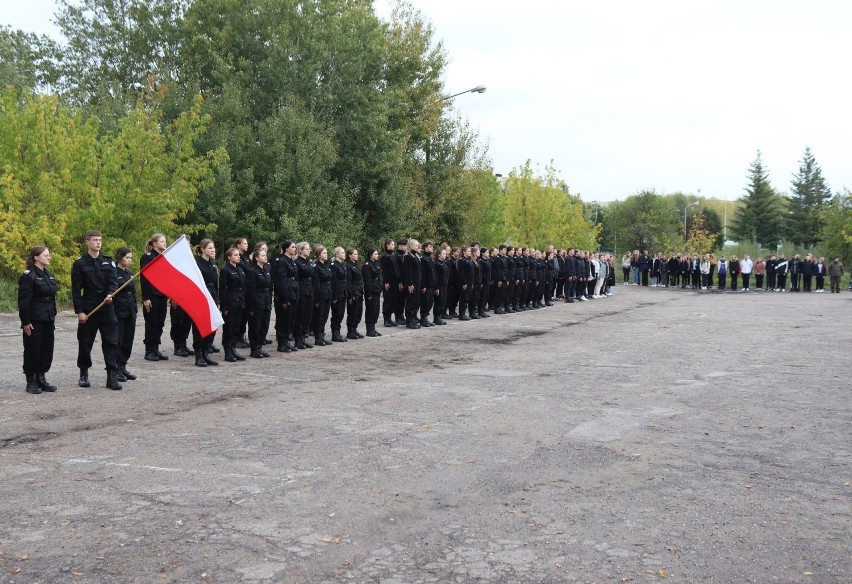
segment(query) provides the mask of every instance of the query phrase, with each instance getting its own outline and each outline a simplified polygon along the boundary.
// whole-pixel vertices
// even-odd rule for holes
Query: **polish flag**
[[[141,271],[152,285],[184,310],[199,330],[201,336],[205,337],[214,332],[224,323],[221,313],[209,292],[194,257],[188,239],[183,234]]]

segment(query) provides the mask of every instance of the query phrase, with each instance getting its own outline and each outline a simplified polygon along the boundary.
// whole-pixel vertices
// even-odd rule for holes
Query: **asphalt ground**
[[[21,368],[22,348],[16,315],[0,315],[0,582],[384,582],[852,582],[852,294],[711,293],[617,286],[613,297],[417,331],[379,327],[384,336],[203,369],[186,357],[152,364],[141,359],[142,318],[130,369],[140,377],[117,392],[104,389],[105,372],[92,369],[92,388],[77,388],[75,321],[71,314],[59,317],[55,364],[47,378],[60,386],[57,394],[26,395]]]

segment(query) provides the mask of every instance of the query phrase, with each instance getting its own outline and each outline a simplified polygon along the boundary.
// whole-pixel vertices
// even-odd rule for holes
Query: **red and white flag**
[[[140,271],[154,287],[183,309],[197,327],[203,338],[217,330],[224,322],[220,311],[207,288],[185,235],[181,235],[178,239]]]

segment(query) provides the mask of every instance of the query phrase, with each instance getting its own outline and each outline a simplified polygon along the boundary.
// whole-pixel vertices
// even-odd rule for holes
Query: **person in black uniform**
[[[54,392],[58,389],[46,380],[45,376],[52,364],[54,348],[55,320],[57,312],[55,298],[58,283],[47,268],[51,260],[50,252],[46,246],[35,246],[30,249],[26,262],[26,268],[19,280],[18,289],[18,307],[24,345],[23,368],[26,379],[26,392],[33,394],[39,394],[43,392]]]
[[[331,307],[332,317],[331,321],[332,337],[332,342],[346,342],[346,338],[341,335],[341,329],[346,310],[348,295],[350,273],[345,264],[346,253],[343,247],[338,246],[334,248],[334,261],[331,266],[332,274],[332,303]]]
[[[399,293],[399,267],[397,263],[397,257],[394,253],[395,247],[395,241],[391,238],[384,239],[384,252],[381,257],[381,272],[383,280],[383,299],[382,310],[384,321],[384,326],[389,327],[397,326],[397,322],[393,319],[396,309],[397,298]]]
[[[332,297],[332,273],[329,264],[329,256],[328,251],[323,245],[316,245],[313,252],[314,258],[314,286],[315,294],[311,325],[314,336],[314,346],[329,346],[334,343],[325,339],[325,328],[329,315]]]
[[[252,253],[252,262],[246,276],[246,308],[249,315],[248,328],[251,352],[249,357],[256,358],[262,358],[271,356],[263,348],[268,331],[271,316],[273,283],[272,277],[267,260],[267,247],[261,247]]]
[[[127,364],[131,355],[135,332],[138,311],[135,282],[132,274],[128,269],[133,260],[133,253],[128,247],[121,247],[116,252],[116,261],[117,267],[116,272],[119,288],[129,282],[122,290],[115,295],[113,302],[117,319],[118,335],[118,355],[117,360],[119,367],[117,379],[120,383],[138,378],[127,370]]]
[[[314,347],[307,339],[310,327],[315,293],[313,286],[313,266],[310,260],[310,245],[306,240],[296,245],[298,254],[295,260],[297,271],[297,278],[299,285],[299,299],[297,307],[297,313],[295,339],[295,348],[300,349],[309,349]]]
[[[346,251],[345,267],[348,272],[347,305],[346,311],[347,339],[360,339],[365,337],[358,332],[357,328],[363,316],[363,302],[364,296],[363,277],[360,269],[358,265],[358,253],[356,249],[352,248]]]
[[[396,243],[396,249],[395,258],[399,275],[399,280],[397,286],[397,293],[395,303],[395,322],[399,325],[405,319],[405,308],[407,300],[408,290],[402,281],[402,275],[403,263],[408,247],[408,238],[399,238]]]
[[[417,317],[420,297],[422,270],[419,254],[420,245],[418,241],[414,239],[408,239],[407,244],[407,252],[402,260],[401,278],[406,297],[405,310],[406,327],[410,329],[416,329],[420,328]]]
[[[228,249],[225,255],[225,263],[220,271],[219,286],[220,305],[224,319],[223,336],[223,345],[225,349],[225,360],[229,362],[242,361],[246,358],[236,352],[236,344],[239,337],[240,324],[242,320],[242,314],[246,307],[246,275],[240,263],[240,251],[233,247]]]
[[[490,250],[486,247],[482,247],[480,254],[480,266],[482,270],[480,296],[478,304],[480,318],[489,318],[490,316],[487,312],[491,290],[492,276],[492,266],[490,258]]]
[[[365,300],[365,320],[367,332],[367,336],[372,337],[383,336],[376,329],[379,313],[379,305],[383,287],[381,277],[378,251],[372,248],[367,250],[367,257],[361,270],[363,279]]]
[[[145,335],[144,339],[145,351],[144,359],[150,361],[168,360],[168,357],[159,351],[159,347],[164,326],[168,307],[167,298],[149,282],[143,272],[140,276],[141,282],[141,290],[143,309],[143,316],[145,323]],[[146,252],[140,260],[140,271],[144,270],[145,266],[152,261],[167,248],[167,243],[164,235],[158,233],[153,235],[146,244]]]
[[[291,240],[286,240],[279,245],[279,255],[272,267],[272,272],[275,294],[276,331],[277,351],[287,353],[296,350],[294,346],[289,344],[290,338],[294,333],[295,323],[299,293],[297,278],[297,270],[294,259],[296,255],[296,246]]]
[[[204,238],[196,247],[196,263],[200,271],[206,287],[216,305],[219,306],[219,294],[218,289],[219,271],[215,261],[216,254],[214,241]],[[200,367],[215,366],[219,363],[209,356],[212,348],[215,335],[215,330],[208,337],[201,337],[200,332],[194,322],[192,326],[193,342],[193,349],[195,353],[195,365]]]
[[[450,267],[447,259],[448,247],[442,246],[439,250],[435,262],[435,271],[436,277],[433,315],[433,324],[438,325],[446,325],[444,318],[446,310],[446,304]]]
[[[421,283],[419,291],[420,295],[420,318],[419,322],[422,327],[427,327],[434,326],[434,323],[429,321],[429,315],[432,310],[434,303],[436,280],[434,261],[432,254],[434,250],[434,245],[431,241],[427,241],[423,245],[420,259],[421,263]]]
[[[458,320],[463,321],[467,321],[471,318],[465,315],[465,311],[469,305],[471,292],[474,284],[475,270],[474,265],[471,259],[471,248],[465,245],[461,250],[461,256],[457,263],[458,276],[457,285],[459,296],[459,305]]]
[[[456,310],[459,302],[458,263],[461,257],[461,248],[452,246],[447,262],[449,269],[449,274],[447,288],[447,296],[445,300],[445,314],[444,318],[450,319],[459,317]]]
[[[249,245],[248,240],[244,237],[238,237],[234,239],[233,247],[240,251],[240,264],[245,274],[248,274],[251,262],[250,256],[248,251]],[[249,343],[246,337],[247,328],[249,316],[248,311],[244,310],[242,314],[238,334],[238,338],[236,342],[236,348],[249,348]]]
[[[470,260],[473,266],[474,272],[474,276],[473,285],[470,291],[468,299],[468,316],[472,319],[479,319],[478,303],[481,286],[481,270],[479,260],[479,248],[471,246],[470,251]]]
[[[100,332],[107,373],[106,387],[113,390],[122,390],[121,386],[117,379],[118,365],[118,332],[116,314],[112,304],[113,294],[118,287],[115,262],[109,257],[101,254],[102,233],[93,230],[86,233],[87,252],[73,263],[71,272],[72,296],[75,312],[78,316],[78,326],[77,335],[79,346],[77,364],[80,370],[79,387],[91,387],[87,372],[92,365],[91,351],[96,335]],[[103,302],[105,304],[89,318],[88,314]]]

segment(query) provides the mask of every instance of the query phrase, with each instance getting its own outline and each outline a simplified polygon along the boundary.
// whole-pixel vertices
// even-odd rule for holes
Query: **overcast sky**
[[[454,93],[483,84],[488,92],[458,96],[453,103],[487,142],[495,172],[506,175],[529,159],[541,167],[553,160],[561,178],[587,201],[622,199],[646,187],[668,193],[680,191],[733,200],[743,195],[749,165],[760,148],[774,188],[787,192],[806,145],[811,148],[833,192],[852,187],[852,77],[849,72],[852,3],[835,0],[717,0],[705,2],[612,0],[608,2],[457,0],[411,0],[433,25],[450,58],[445,78],[446,93]],[[28,31],[53,34],[54,0],[5,1],[0,21]],[[376,1],[379,16],[389,15],[388,0]]]

